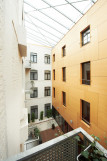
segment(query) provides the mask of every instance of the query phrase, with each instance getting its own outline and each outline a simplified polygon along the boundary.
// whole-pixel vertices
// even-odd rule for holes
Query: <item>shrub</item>
[[[34,122],[35,118],[35,114],[36,113],[32,112],[31,117],[32,122]]]
[[[30,114],[28,112],[28,123],[30,123]]]
[[[43,111],[41,111],[40,114],[40,120],[43,120]]]
[[[52,109],[48,109],[50,110],[47,110],[47,118],[53,117],[52,116]]]
[[[38,128],[37,127],[34,129],[34,133],[35,137],[38,137],[40,134],[40,132]]]

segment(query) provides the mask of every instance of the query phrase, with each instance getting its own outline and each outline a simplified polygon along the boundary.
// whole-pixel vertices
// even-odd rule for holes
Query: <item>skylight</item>
[[[27,32],[27,41],[28,43],[32,43],[40,45],[46,45],[44,46],[54,47],[60,40],[76,23],[88,10],[90,7],[94,5],[97,0],[50,0],[24,0],[24,4],[25,20],[25,25]]]

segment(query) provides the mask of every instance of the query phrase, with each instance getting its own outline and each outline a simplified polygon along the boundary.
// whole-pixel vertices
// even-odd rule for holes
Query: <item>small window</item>
[[[47,111],[51,109],[51,103],[47,103],[46,105],[45,103],[45,117],[47,117]]]
[[[44,73],[44,79],[47,80],[51,80],[51,71],[46,70]]]
[[[30,94],[30,98],[34,98],[38,97],[38,88],[36,88],[34,89],[32,94]]]
[[[45,64],[50,64],[50,55],[45,55],[44,60]]]
[[[53,88],[53,96],[55,99],[55,88]]]
[[[30,80],[38,80],[38,71],[36,70],[32,71],[30,71]]]
[[[55,62],[55,54],[53,54],[53,62]]]
[[[66,81],[66,67],[63,67],[62,70],[62,80],[65,81]]]
[[[85,62],[87,63],[82,63],[82,84],[90,85],[90,62]]]
[[[51,89],[52,88],[48,87],[43,88],[45,89],[44,94],[44,96],[51,96]]]
[[[55,80],[55,70],[53,70],[53,80]]]
[[[31,119],[32,117],[32,113],[36,114],[35,115],[35,119],[38,119],[38,106],[37,105],[35,106],[31,106]]]
[[[82,120],[88,124],[90,124],[90,103],[86,102],[87,101],[82,100]]]
[[[36,63],[37,63],[37,54],[36,53],[32,53],[31,52],[30,57],[31,62]]]
[[[90,42],[90,27],[89,27],[85,29],[82,33],[82,46]]]
[[[62,49],[62,57],[66,56],[66,46],[63,46]]]
[[[66,106],[66,93],[64,92],[62,92],[62,101],[64,106]]]

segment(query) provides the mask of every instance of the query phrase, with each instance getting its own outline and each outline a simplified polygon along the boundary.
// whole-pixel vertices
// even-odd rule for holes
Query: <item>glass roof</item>
[[[54,47],[67,32],[71,29],[73,25],[75,25],[78,20],[87,12],[90,7],[94,5],[97,0],[24,0],[24,4],[25,20],[25,25],[27,32],[27,43],[32,43],[40,45],[46,45],[44,46]]]

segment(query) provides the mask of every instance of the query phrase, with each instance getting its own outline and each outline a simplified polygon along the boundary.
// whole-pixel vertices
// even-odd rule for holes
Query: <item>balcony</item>
[[[79,143],[78,142],[75,138],[75,136],[80,135],[83,141],[83,144],[86,148],[89,144],[89,143],[94,141],[94,139],[85,131],[81,128],[78,128],[74,130],[56,138],[51,140],[47,142],[37,146],[31,149],[19,154],[8,159],[6,160],[9,161],[28,161],[63,161],[77,161],[77,157],[78,155],[81,151],[79,147]],[[97,148],[103,152],[106,157],[107,155],[107,150],[105,149],[97,142],[96,145]]]
[[[25,60],[25,69],[31,69],[31,61],[29,60]]]

